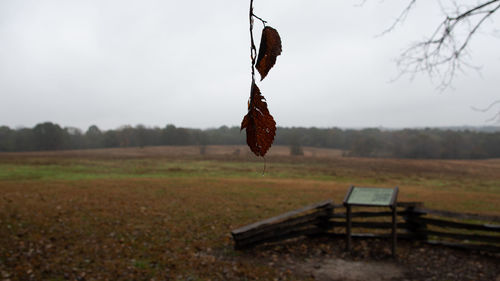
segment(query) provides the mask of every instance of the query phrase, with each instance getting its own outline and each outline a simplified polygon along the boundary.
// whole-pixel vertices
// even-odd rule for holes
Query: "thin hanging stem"
[[[262,173],[262,176],[265,176],[266,171],[267,161],[264,155],[263,157],[264,161],[264,165]]]
[[[252,73],[251,71],[252,77],[252,84],[254,83],[255,79],[254,80],[255,72],[255,67],[254,67],[257,54],[257,52],[254,41],[253,32],[253,16],[254,18],[253,9],[253,0],[250,0],[249,19],[250,27],[250,31],[251,47],[251,67]]]
[[[267,21],[257,16],[253,13],[253,0],[250,0],[249,17],[250,28],[250,32],[251,46],[250,45],[251,53],[251,58],[252,82],[253,84],[255,80],[254,75],[255,77],[255,63],[257,55],[257,52],[254,40],[253,34],[253,30],[254,18],[256,18],[261,21],[265,28]]]

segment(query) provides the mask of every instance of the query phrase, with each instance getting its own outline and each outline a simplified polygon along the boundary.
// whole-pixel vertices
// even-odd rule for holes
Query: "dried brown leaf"
[[[247,143],[253,153],[258,156],[265,156],[268,150],[271,146],[274,140],[276,129],[276,124],[272,116],[269,112],[265,99],[261,94],[259,89],[255,83],[252,83],[252,86],[248,112],[242,121],[241,126],[241,130],[246,129],[247,139]]]
[[[276,61],[277,56],[281,54],[282,50],[281,39],[276,29],[267,26],[263,29],[262,33],[258,57],[257,56],[256,68],[259,72],[261,76],[261,81],[265,78],[270,70],[274,65]]]

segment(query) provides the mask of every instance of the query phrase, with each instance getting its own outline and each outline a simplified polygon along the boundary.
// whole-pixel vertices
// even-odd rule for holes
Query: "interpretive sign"
[[[394,188],[376,188],[356,187],[352,187],[352,189],[348,195],[346,199],[346,203],[352,205],[358,205],[381,206],[390,206],[393,204],[394,194],[398,190]]]
[[[346,241],[347,239],[346,247],[348,251],[350,251],[352,242],[351,236],[352,224],[352,213],[351,208],[354,206],[379,207],[390,207],[392,212],[392,228],[391,232],[392,240],[392,253],[393,257],[396,257],[397,234],[397,217],[396,204],[398,192],[398,187],[390,188],[359,187],[351,186],[348,191],[344,199],[344,204],[346,208]]]

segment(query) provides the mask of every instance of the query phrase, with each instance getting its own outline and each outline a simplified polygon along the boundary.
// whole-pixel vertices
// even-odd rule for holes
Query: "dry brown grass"
[[[294,279],[293,275],[268,266],[258,259],[242,259],[233,249],[229,233],[234,228],[308,204],[330,198],[337,202],[341,201],[349,185],[400,186],[400,200],[424,201],[427,206],[442,209],[490,214],[500,214],[500,160],[453,161],[341,158],[338,151],[305,148],[306,157],[287,157],[287,147],[277,147],[268,158],[266,176],[261,176],[263,161],[248,155],[246,147],[209,147],[206,155],[199,155],[199,147],[156,147],[56,152],[0,153],[0,273],[4,279],[18,280],[151,280],[236,280],[285,278]]]

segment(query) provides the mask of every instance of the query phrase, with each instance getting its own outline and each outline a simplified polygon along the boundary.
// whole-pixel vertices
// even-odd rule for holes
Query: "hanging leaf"
[[[276,128],[276,124],[268,109],[265,99],[261,94],[259,89],[253,81],[247,115],[244,118],[241,124],[241,130],[246,129],[247,143],[253,153],[258,156],[264,156],[272,144],[275,136]]]
[[[281,55],[282,49],[281,40],[277,30],[271,27],[267,26],[263,29],[256,66],[261,76],[261,81],[265,78],[270,70],[274,65],[276,61],[277,56]]]

